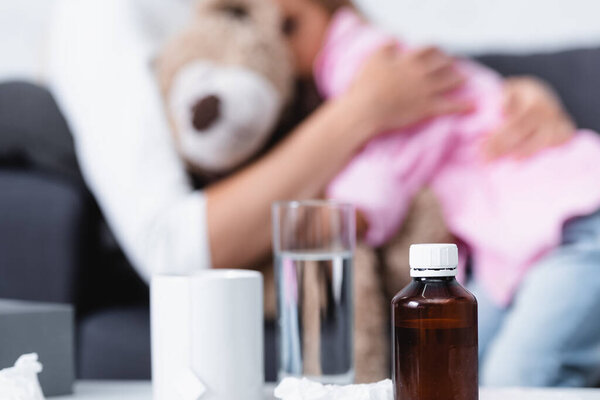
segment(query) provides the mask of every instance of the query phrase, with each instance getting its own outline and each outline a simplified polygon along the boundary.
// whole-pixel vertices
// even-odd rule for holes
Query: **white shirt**
[[[198,269],[211,267],[206,224],[206,201],[202,192],[193,190],[182,163],[175,150],[168,124],[151,68],[151,60],[162,40],[189,12],[189,0],[147,0],[147,13],[141,11],[140,0],[63,0],[57,5],[50,42],[49,83],[69,123],[74,136],[77,154],[85,178],[124,251],[141,276],[147,279],[154,273],[188,273]],[[160,7],[176,12],[162,12]],[[162,17],[166,24],[159,24]]]

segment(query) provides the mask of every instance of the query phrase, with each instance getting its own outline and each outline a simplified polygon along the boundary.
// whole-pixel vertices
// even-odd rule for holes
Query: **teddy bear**
[[[268,141],[283,110],[292,95],[293,83],[293,70],[291,57],[285,44],[280,37],[278,12],[270,3],[259,0],[227,1],[216,0],[197,1],[194,17],[188,26],[164,46],[155,63],[158,81],[179,153],[192,173],[212,177],[220,177],[243,165],[259,153]]]
[[[155,63],[156,75],[177,149],[198,187],[204,186],[237,170],[265,152],[319,105],[320,99],[312,84],[294,79],[293,61],[282,34],[283,21],[273,0],[201,0],[196,4],[193,17],[186,27],[165,44]],[[355,347],[356,381],[361,382],[375,381],[389,376],[389,300],[408,280],[408,244],[415,242],[444,242],[450,239],[434,196],[426,191],[417,196],[407,220],[399,234],[380,250],[358,244],[354,262],[355,327]],[[265,276],[265,317],[273,319],[276,313],[276,299],[272,263],[259,269]]]

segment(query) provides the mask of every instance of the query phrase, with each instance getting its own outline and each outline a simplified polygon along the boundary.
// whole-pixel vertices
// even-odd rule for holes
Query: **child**
[[[381,245],[398,229],[413,196],[425,185],[431,187],[441,203],[446,223],[454,235],[465,243],[474,261],[474,279],[480,292],[481,329],[480,348],[484,360],[481,379],[484,384],[531,385],[592,385],[600,360],[600,322],[585,320],[600,304],[600,195],[600,138],[595,132],[581,131],[569,142],[520,161],[509,159],[486,161],[482,155],[481,146],[487,135],[502,123],[502,80],[496,73],[473,62],[456,62],[467,83],[453,95],[475,103],[475,110],[469,114],[440,117],[407,129],[383,135],[369,142],[328,188],[328,197],[354,203],[368,223],[366,241],[373,245]],[[391,37],[364,22],[343,0],[279,0],[285,16],[284,31],[289,37],[300,72],[306,72],[312,67],[316,84],[324,98],[336,97],[349,89],[354,78],[370,54],[392,41]],[[397,42],[397,51],[410,52],[410,48]]]

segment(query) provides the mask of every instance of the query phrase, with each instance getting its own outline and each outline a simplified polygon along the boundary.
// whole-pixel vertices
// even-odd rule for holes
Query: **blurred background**
[[[518,52],[545,51],[594,45],[600,44],[600,25],[597,17],[600,13],[600,2],[592,0],[485,0],[360,0],[356,3],[376,21],[392,31],[419,43],[430,42],[439,43],[449,50],[462,53],[505,52]],[[52,7],[56,0],[0,0],[0,51],[2,61],[0,65],[0,79],[8,77],[39,77],[43,58],[44,38],[49,25]]]
[[[147,287],[124,261],[123,256],[104,225],[92,231],[81,221],[98,221],[99,209],[88,207],[89,199],[62,181],[0,167],[0,297],[6,297],[74,304],[76,315],[76,376],[89,379],[148,379],[150,375],[150,343]],[[536,75],[549,82],[565,102],[565,107],[580,126],[600,131],[600,78],[598,74],[600,63],[600,0],[356,0],[357,5],[378,24],[414,43],[435,43],[456,54],[481,55],[480,60],[507,76],[520,75]],[[49,31],[54,7],[58,0],[0,0],[0,82],[17,79],[43,83]],[[177,23],[185,13],[190,0],[131,0],[155,6],[157,11],[168,1],[173,4],[170,22]],[[267,378],[275,379],[274,321],[268,321],[266,333]],[[67,272],[57,278],[50,271],[38,276],[39,266],[49,263]],[[31,252],[30,243],[41,243],[44,251]],[[54,248],[66,255],[64,259],[55,256]],[[110,250],[101,252],[95,247],[99,243]],[[103,0],[77,0],[88,3]]]

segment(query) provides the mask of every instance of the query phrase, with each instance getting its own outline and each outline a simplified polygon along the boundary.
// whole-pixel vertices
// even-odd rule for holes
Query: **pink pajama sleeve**
[[[442,119],[437,123],[398,132],[388,133],[371,141],[332,182],[328,187],[327,194],[329,198],[354,204],[367,220],[368,228],[365,239],[368,244],[378,246],[386,242],[399,228],[416,193],[427,184],[438,166],[445,156],[449,147],[446,142],[451,141],[449,119]]]

